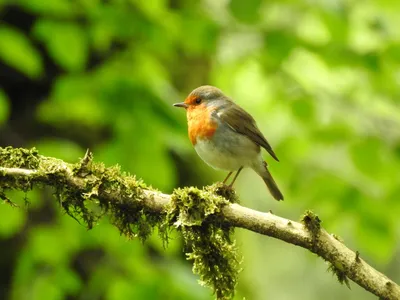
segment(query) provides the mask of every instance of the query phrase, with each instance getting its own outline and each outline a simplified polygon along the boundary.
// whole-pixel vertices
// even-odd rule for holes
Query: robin
[[[225,96],[221,90],[215,87],[206,85],[194,89],[182,103],[172,104],[176,107],[181,107],[186,109],[187,115],[189,137],[198,155],[208,164],[214,168],[229,171],[229,173],[223,182],[225,184],[234,171],[237,171],[230,185],[232,187],[239,174],[244,167],[252,168],[256,173],[262,177],[273,197],[277,200],[283,200],[283,196],[267,167],[267,163],[263,159],[261,155],[261,146],[277,161],[279,161],[267,140],[259,130],[253,117],[243,109],[232,101],[229,97]]]

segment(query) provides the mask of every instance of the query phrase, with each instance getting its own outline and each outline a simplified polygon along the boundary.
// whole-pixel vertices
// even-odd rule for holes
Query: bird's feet
[[[226,184],[222,182],[219,182],[215,184],[215,193],[225,198],[231,202],[232,202],[231,199],[234,199],[236,193],[232,186],[233,185],[226,185]]]

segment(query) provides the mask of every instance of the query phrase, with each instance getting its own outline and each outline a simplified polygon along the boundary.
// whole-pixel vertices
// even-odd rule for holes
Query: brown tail
[[[263,164],[264,168],[263,168],[262,172],[257,172],[263,179],[267,186],[271,194],[276,200],[281,201],[279,200],[284,200],[283,194],[282,194],[272,176],[267,167],[267,163],[265,162],[263,162]]]

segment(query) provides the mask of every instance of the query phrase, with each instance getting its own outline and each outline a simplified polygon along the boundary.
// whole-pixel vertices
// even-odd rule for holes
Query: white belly
[[[209,165],[214,168],[229,171],[235,171],[242,167],[251,167],[257,164],[262,160],[259,148],[251,141],[246,137],[241,135],[237,135],[234,140],[219,140],[218,147],[213,141],[202,139],[198,139],[195,148],[198,155]]]

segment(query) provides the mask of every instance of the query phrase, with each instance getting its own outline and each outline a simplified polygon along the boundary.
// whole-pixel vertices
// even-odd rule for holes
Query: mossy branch
[[[238,268],[239,261],[235,255],[227,255],[236,247],[229,237],[233,227],[239,227],[305,248],[321,257],[330,264],[330,268],[337,276],[340,282],[349,285],[348,278],[382,299],[400,299],[400,287],[394,282],[362,260],[360,254],[349,249],[335,235],[331,235],[323,229],[317,216],[308,211],[299,223],[272,214],[259,212],[234,203],[234,193],[217,184],[202,190],[194,188],[179,189],[172,195],[167,195],[147,187],[144,183],[132,176],[120,172],[118,167],[105,168],[102,163],[94,163],[89,151],[78,164],[69,164],[57,159],[39,155],[37,150],[7,148],[0,148],[0,198],[10,203],[5,192],[10,189],[28,191],[33,187],[46,185],[54,188],[59,201],[64,210],[74,218],[79,217],[91,228],[101,215],[89,209],[89,205],[94,203],[111,216],[112,221],[122,233],[130,237],[137,236],[144,240],[156,225],[165,241],[168,227],[172,225],[182,232],[187,247],[192,248],[186,252],[189,259],[194,261],[194,271],[199,274],[204,283],[213,287],[218,299],[227,299],[232,298],[236,280],[234,268]],[[200,250],[203,244],[210,248],[205,251]],[[201,238],[204,233],[207,237]]]

